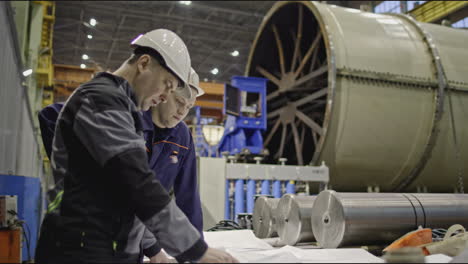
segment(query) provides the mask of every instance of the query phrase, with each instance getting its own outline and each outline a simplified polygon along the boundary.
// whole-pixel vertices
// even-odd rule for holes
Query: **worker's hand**
[[[150,263],[176,263],[176,260],[174,259],[169,259],[165,253],[161,250],[159,253],[154,256],[150,258]]]
[[[219,250],[212,248],[208,248],[204,255],[202,257],[199,261],[201,263],[238,263],[240,262],[228,253],[224,251]]]

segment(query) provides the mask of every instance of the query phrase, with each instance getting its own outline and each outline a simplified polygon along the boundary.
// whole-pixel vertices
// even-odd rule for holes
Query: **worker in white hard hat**
[[[189,85],[192,89],[193,98],[187,99],[176,93],[172,93],[167,99],[167,103],[159,104],[143,114],[143,126],[150,168],[155,172],[157,177],[166,190],[173,193],[177,205],[184,213],[193,225],[200,233],[203,237],[203,218],[200,198],[197,185],[197,166],[194,142],[190,131],[186,124],[183,122],[189,111],[195,104],[196,98],[204,94],[204,90],[200,88],[198,75],[192,68],[189,80]],[[141,244],[144,253],[153,263],[163,263],[169,261],[166,255],[158,245],[155,238],[150,232],[146,231]]]
[[[135,225],[144,225],[154,236],[162,248],[179,261],[222,262],[238,262],[232,256],[225,252],[209,248],[198,231],[181,211],[149,167],[143,133],[143,120],[141,112],[168,100],[169,95],[174,94],[188,99],[192,98],[191,90],[187,84],[190,74],[190,58],[185,44],[175,33],[164,29],[157,29],[140,36],[132,42],[134,53],[115,73],[102,72],[96,75],[93,79],[77,88],[64,105],[58,116],[52,147],[51,159],[56,193],[42,224],[35,259],[39,263],[78,263],[100,262],[121,263],[138,262],[140,248],[130,241],[135,241]]]

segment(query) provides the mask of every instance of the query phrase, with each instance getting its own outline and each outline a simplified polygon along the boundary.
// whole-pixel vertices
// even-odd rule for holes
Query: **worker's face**
[[[162,102],[166,102],[169,95],[176,89],[179,84],[179,82],[177,78],[163,67],[155,60],[148,55],[144,54],[136,61],[136,69],[137,73],[133,84],[134,86],[139,108],[144,111],[148,111],[150,107],[155,106]]]
[[[184,119],[187,115],[190,109],[194,106],[196,100],[196,96],[197,91],[193,88],[192,91],[193,97],[190,99],[186,99],[177,93],[173,93],[169,95],[166,103],[158,105],[152,108],[152,117],[153,121],[158,127],[163,128],[172,128]]]

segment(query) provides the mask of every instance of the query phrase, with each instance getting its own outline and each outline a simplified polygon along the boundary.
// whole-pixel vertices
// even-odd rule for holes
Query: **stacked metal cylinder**
[[[267,198],[258,199],[255,206],[254,221],[254,232],[260,238],[273,237],[276,231],[282,243],[289,245],[293,245],[303,242],[312,242],[316,240],[319,246],[326,248],[336,248],[345,246],[380,245],[387,244],[407,233],[420,227],[437,228],[447,228],[454,224],[461,224],[468,228],[468,195],[464,194],[390,193],[340,193],[333,191],[323,191],[317,196],[303,196],[286,194],[280,200]]]
[[[276,220],[276,216],[275,211],[279,202],[280,198],[269,198],[265,196],[260,196],[262,197],[258,197],[255,203],[252,221],[253,221],[253,225],[254,233],[258,238],[263,238],[276,237],[277,235]]]
[[[276,212],[277,216],[277,229],[281,242],[288,245],[294,245],[298,243],[315,241],[310,222],[312,214],[312,208],[316,196],[299,196],[287,194],[280,199]]]
[[[280,237],[280,244],[293,245],[304,242],[311,242],[315,241],[311,226],[312,207],[316,196],[305,196],[289,194],[285,194],[281,199],[260,197],[256,200],[253,217],[253,225],[255,235],[260,238]]]

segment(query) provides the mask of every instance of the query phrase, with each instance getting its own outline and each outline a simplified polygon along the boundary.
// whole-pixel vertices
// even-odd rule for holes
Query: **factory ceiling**
[[[94,67],[100,70],[115,70],[130,54],[129,43],[138,35],[156,28],[167,28],[179,34],[186,43],[192,58],[192,65],[198,72],[202,81],[228,82],[233,75],[243,75],[250,48],[258,28],[264,16],[275,1],[193,1],[189,5],[187,1],[56,1],[56,20],[54,28],[54,63],[61,64],[77,65],[84,64],[88,67]],[[330,4],[349,6],[349,1],[326,1]],[[359,2],[370,2],[368,1],[356,1],[353,5],[359,6]],[[219,70],[217,74],[211,73],[215,67]],[[92,23],[91,19],[95,19],[96,24]]]

